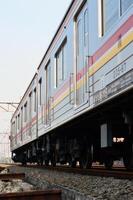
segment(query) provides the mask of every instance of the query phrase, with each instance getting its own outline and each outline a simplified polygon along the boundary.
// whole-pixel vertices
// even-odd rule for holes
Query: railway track
[[[131,181],[133,178],[133,172],[126,171],[124,168],[116,167],[112,170],[105,170],[104,166],[99,166],[99,168],[96,166],[91,169],[81,169],[77,166],[76,168],[71,168],[68,166],[61,166],[57,165],[56,167],[48,166],[31,165],[23,166],[19,164],[14,165],[16,164],[11,165],[11,164],[7,166],[7,168],[11,172],[25,173],[26,177],[28,177],[29,183],[33,184],[38,185],[38,188],[43,188],[42,186],[44,179],[47,183],[47,181],[52,185],[60,185],[63,194],[67,195],[66,190],[62,189],[62,185],[66,184],[67,188],[67,192],[68,192],[68,188],[75,188],[76,192],[78,188],[78,190],[82,195],[82,191],[85,191],[85,194],[88,194],[88,190],[90,195],[98,195],[99,192],[95,191],[92,192],[92,188],[99,186],[99,191],[103,190],[100,188],[105,188],[105,192],[106,191],[106,187],[109,183],[109,187],[112,188],[112,192],[108,191],[108,196],[112,195],[111,194],[115,196],[115,187],[117,187],[120,194],[121,196],[120,189],[122,184],[123,186],[123,193],[127,193],[127,191],[131,189]],[[48,200],[56,200],[56,195],[55,197],[52,193],[48,198],[46,194],[47,192],[48,191],[35,191],[31,190],[30,192],[16,193],[1,194],[0,196],[0,200],[2,199],[9,200],[23,199],[28,200],[28,199],[37,200],[47,199]],[[126,184],[127,184],[127,180],[126,181],[120,180],[101,178],[99,177],[112,177],[121,179],[129,179],[128,184],[129,184],[127,189],[124,189]],[[55,191],[55,190],[54,186],[52,192],[62,192],[60,191]],[[57,197],[57,200],[61,199],[61,197]],[[86,175],[88,176],[82,176],[82,175]],[[92,177],[88,177],[89,174],[89,176],[93,176]],[[104,195],[104,190],[103,192],[103,197]],[[131,196],[130,194],[127,196]],[[63,173],[66,172],[67,174]]]
[[[46,190],[44,191],[34,191],[22,192],[12,193],[0,194],[0,200],[19,200],[17,199],[22,200],[61,200],[61,190]]]
[[[3,174],[4,173],[0,174],[0,180],[3,181],[10,181],[14,179],[21,179],[21,180],[25,178],[25,174],[23,173],[11,173]]]
[[[0,193],[0,200],[31,200],[61,200],[61,190],[33,190],[29,191],[18,192],[4,193]],[[0,173],[0,181],[4,181],[9,182],[15,179],[15,180],[18,179],[24,180],[25,177],[25,173]],[[11,166],[12,165],[8,165],[6,166],[0,166],[0,171],[1,171],[7,168],[7,170],[9,166]]]
[[[126,179],[133,180],[133,171],[126,171],[126,169],[121,167],[117,168],[113,168],[112,170],[107,170],[103,168],[105,167],[96,167],[89,169],[81,169],[77,167],[78,168],[72,168],[65,166],[58,166],[54,167],[50,166],[46,166],[30,165],[26,165],[25,167],[37,168],[50,170],[63,172],[70,173],[85,175],[94,176],[108,177],[112,177],[120,179]]]
[[[6,168],[1,166],[0,166],[0,172]]]
[[[72,173],[84,175],[96,176],[107,177],[112,177],[122,179],[126,179],[133,180],[133,171],[128,171],[123,167],[115,167],[111,170],[108,170],[106,169],[102,166],[95,166],[90,169],[82,169],[78,167],[74,168],[70,168],[69,166],[58,166],[54,167],[50,166],[31,165],[27,165],[22,167],[34,168],[44,169],[63,172],[70,173]],[[16,165],[21,167],[23,166],[19,164]],[[14,164],[13,165],[14,167]]]

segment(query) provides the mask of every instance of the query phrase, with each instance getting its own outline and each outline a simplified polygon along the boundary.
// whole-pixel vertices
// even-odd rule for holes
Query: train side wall
[[[33,81],[20,104],[17,111],[12,119],[12,123],[16,120],[16,116],[21,112],[21,107],[27,102],[29,106],[29,95],[32,91],[33,97],[33,103],[34,101],[34,94],[35,88],[37,97],[36,101],[37,105],[36,111],[32,102],[32,111],[29,110],[26,122],[23,122],[23,125],[16,133],[12,125],[11,148],[12,151],[25,145],[35,140],[39,137],[58,127],[84,113],[113,98],[121,93],[133,88],[133,58],[132,54],[133,44],[133,5],[128,9],[113,26],[112,28],[103,35],[99,35],[99,16],[97,0],[91,0],[86,2],[86,6],[88,10],[88,25],[89,31],[88,38],[87,65],[83,66],[81,72],[77,73],[76,68],[76,57],[75,53],[76,51],[75,47],[76,43],[75,36],[76,38],[76,15],[82,10],[81,6],[84,1],[80,0],[75,2],[70,10],[66,19],[63,23],[49,50],[45,56],[38,70],[38,74]],[[61,82],[57,88],[55,81],[56,59],[57,54],[65,44],[66,58],[67,56],[66,63],[67,68],[65,80]],[[86,101],[82,105],[77,105],[77,88],[81,89],[85,83],[87,86],[87,90],[85,90]],[[46,69],[50,69],[51,75],[50,80],[51,88],[48,96],[47,92],[49,85],[47,81],[49,71]],[[80,79],[77,78],[80,73]]]

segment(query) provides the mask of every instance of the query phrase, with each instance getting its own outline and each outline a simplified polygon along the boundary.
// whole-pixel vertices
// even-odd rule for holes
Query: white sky
[[[0,0],[0,101],[10,101],[19,102],[31,80],[51,40],[54,35],[56,30],[62,19],[71,1],[72,0],[48,0],[50,1],[44,0]],[[9,123],[9,119],[11,115],[4,112],[0,108],[0,132],[4,131],[9,131],[10,124]]]

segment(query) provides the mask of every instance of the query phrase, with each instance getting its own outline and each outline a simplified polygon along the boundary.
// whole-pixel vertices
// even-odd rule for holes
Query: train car
[[[91,167],[94,161],[105,164],[106,168],[112,168],[114,160],[123,160],[127,169],[133,169],[133,108],[132,104],[133,98],[133,27],[133,0],[111,0],[73,0],[70,5],[49,46],[43,58],[40,63],[35,77],[36,97],[36,112],[35,116],[30,113],[33,113],[33,108],[28,110],[29,120],[21,129],[26,129],[31,131],[30,140],[26,134],[27,142],[21,141],[19,147],[17,143],[19,134],[16,130],[15,120],[18,115],[18,111],[23,105],[23,99],[21,102],[11,121],[12,130],[11,143],[12,158],[23,163],[30,162],[36,162],[47,165],[52,164],[54,167],[57,163],[64,164],[69,163],[70,167],[75,167],[78,161],[81,168],[86,168]],[[32,137],[32,130],[29,125],[34,121],[36,128],[36,137]],[[30,101],[29,91],[23,96]]]
[[[28,157],[30,162],[31,152],[31,148],[30,148],[26,151],[25,147],[26,145],[29,147],[29,143],[30,143],[38,138],[37,133],[37,74],[35,74],[23,97],[18,106],[11,120],[11,138],[10,136],[11,142],[11,151],[13,152],[17,150],[17,153],[14,153],[12,154],[14,161],[21,162],[25,163],[25,154],[27,154],[27,158],[28,160]],[[32,160],[33,158],[34,152],[32,152]]]

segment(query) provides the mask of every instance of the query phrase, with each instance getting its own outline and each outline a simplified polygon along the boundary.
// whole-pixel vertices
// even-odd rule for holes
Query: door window
[[[87,61],[86,63],[88,52],[88,15],[87,3],[82,9],[77,17],[76,22],[77,26],[76,24],[77,30],[76,28],[77,33],[77,37],[76,46],[77,46],[76,50],[77,54],[76,61],[77,66],[76,81],[76,103],[77,105],[81,105],[88,101],[88,96],[86,90],[87,81],[88,79],[86,78],[87,74]]]

